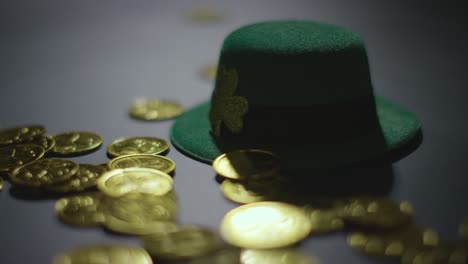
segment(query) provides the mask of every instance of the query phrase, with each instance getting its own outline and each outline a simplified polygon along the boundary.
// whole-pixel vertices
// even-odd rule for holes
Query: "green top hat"
[[[196,107],[177,119],[171,130],[171,141],[180,151],[195,159],[209,163],[222,153],[245,148],[259,148],[273,151],[279,156],[284,167],[291,169],[324,168],[342,166],[372,159],[387,157],[392,153],[407,149],[421,134],[419,122],[414,115],[397,104],[373,95],[372,87],[365,47],[361,39],[353,32],[338,26],[309,21],[271,21],[244,26],[231,33],[225,40],[222,47],[219,61],[215,88],[210,102]]]

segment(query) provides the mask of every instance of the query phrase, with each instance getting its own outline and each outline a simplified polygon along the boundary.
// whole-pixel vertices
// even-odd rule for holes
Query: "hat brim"
[[[337,167],[360,162],[392,156],[393,160],[399,159],[407,155],[419,145],[417,138],[422,138],[420,123],[414,114],[396,103],[384,98],[375,96],[375,100],[378,120],[380,125],[380,135],[370,134],[365,134],[347,141],[332,144],[290,143],[286,135],[283,142],[279,143],[274,146],[270,145],[263,147],[273,151],[281,157],[287,157],[288,166],[296,168],[316,168]],[[178,118],[171,129],[171,140],[174,146],[182,153],[194,159],[210,164],[215,158],[229,150],[247,148],[259,148],[263,146],[254,146],[227,143],[222,144],[210,134],[211,128],[208,117],[210,103],[206,102],[188,111]],[[402,152],[397,155],[393,153]]]

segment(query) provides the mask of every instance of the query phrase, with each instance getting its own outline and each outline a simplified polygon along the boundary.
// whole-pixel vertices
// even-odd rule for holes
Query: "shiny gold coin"
[[[279,158],[271,152],[268,151],[251,149],[252,150],[239,150],[223,154],[218,157],[214,160],[212,165],[216,173],[221,176],[229,179],[238,180],[257,180],[274,177],[279,173],[280,165]]]
[[[459,233],[460,237],[466,240],[468,240],[468,217],[463,220],[464,221],[460,224],[459,229]]]
[[[97,187],[104,193],[109,196],[118,197],[130,193],[146,193],[156,195],[163,195],[172,190],[173,182],[172,178],[168,174],[158,170],[145,168],[126,168],[124,169],[116,169],[108,171],[100,177],[97,183]]]
[[[339,216],[345,220],[359,225],[372,227],[385,228],[393,228],[408,223],[412,218],[412,209],[408,202],[398,203],[388,199],[377,197],[363,197],[359,198],[351,198],[338,212]]]
[[[391,230],[384,232],[371,232],[367,233],[361,232],[353,232],[348,235],[348,243],[351,247],[359,250],[366,254],[371,255],[394,257],[400,257],[408,250],[419,250],[424,248],[437,246],[439,242],[438,235],[433,230],[427,229],[422,229],[414,225],[409,225],[396,230]]]
[[[335,232],[343,230],[345,225],[343,219],[340,218],[335,210],[331,209],[319,209],[307,208],[305,212],[309,215],[312,227],[311,234],[322,234]]]
[[[205,66],[200,70],[200,74],[202,78],[207,80],[210,81],[214,81],[216,77],[217,70],[217,66],[214,64],[210,64]]]
[[[6,146],[0,148],[0,171],[9,171],[19,166],[21,166],[33,161],[37,160],[43,157],[45,150],[41,147],[37,145],[28,143],[27,144],[11,145]]]
[[[154,169],[170,174],[175,168],[175,163],[170,159],[166,157],[158,155],[146,154],[133,154],[127,155],[117,157],[108,162],[108,169],[119,169],[136,167],[139,168],[147,168]]]
[[[52,137],[55,141],[55,145],[52,151],[53,154],[61,156],[76,156],[81,155],[97,150],[101,146],[103,141],[102,137],[92,132],[80,131],[73,131],[71,132],[67,132],[55,135]]]
[[[148,253],[144,249],[137,247],[133,247],[121,245],[96,245],[94,246],[89,246],[71,250],[54,257],[53,264],[131,264],[153,264],[152,260]]]
[[[107,151],[110,157],[115,157],[133,154],[156,154],[154,155],[165,153],[169,148],[169,143],[165,140],[159,138],[151,137],[133,137],[129,138],[121,138],[116,140],[108,146]]]
[[[177,229],[176,225],[170,221],[175,221],[177,214],[177,206],[173,192],[162,196],[157,196],[149,194],[137,193],[132,193],[116,198],[108,197],[104,198],[106,217],[105,225],[109,230],[120,233],[138,235],[143,235],[155,233],[162,233]]]
[[[191,11],[190,17],[192,21],[205,24],[208,23],[212,23],[221,21],[223,18],[223,14],[218,10],[212,7],[199,7]]]
[[[290,248],[282,248],[280,249],[242,249],[240,257],[240,263],[245,264],[256,264],[260,263],[277,264],[316,264],[319,262],[315,259],[307,256],[303,254],[296,249]]]
[[[225,197],[230,200],[237,203],[244,204],[263,201],[267,200],[268,199],[261,195],[247,189],[246,189],[245,185],[244,185],[240,183],[236,183],[226,179],[222,183],[220,187]]]
[[[78,172],[66,181],[55,184],[45,186],[47,190],[66,193],[67,192],[76,192],[85,190],[90,188],[96,186],[97,180],[106,170],[104,167],[96,165],[88,164],[80,164]]]
[[[96,226],[101,224],[105,222],[105,215],[102,211],[101,204],[102,194],[98,192],[93,193],[87,193],[79,195],[68,197],[62,198],[57,201],[55,205],[55,211],[57,215],[61,221],[67,224],[81,226]]]
[[[32,141],[32,143],[40,146],[44,149],[46,153],[50,151],[54,148],[55,144],[55,140],[51,137],[42,136]]]
[[[150,254],[152,256],[158,259],[174,260],[181,259],[193,258],[205,255],[212,252],[218,248],[218,242],[214,233],[209,230],[203,228],[190,226],[192,227],[183,227],[171,232],[168,232],[164,234],[160,234],[145,236],[143,237],[144,247]]]
[[[171,119],[176,117],[182,114],[184,110],[183,106],[178,103],[174,101],[154,99],[141,99],[134,102],[130,105],[129,112],[130,116],[136,119],[149,121],[164,120]]]
[[[3,190],[4,182],[3,178],[1,176],[0,179],[0,191],[2,191]]]
[[[227,242],[238,247],[256,249],[263,249],[283,247],[296,243],[308,236],[312,227],[310,222],[304,211],[298,207],[284,203],[276,202],[260,202],[244,205],[236,208],[227,213],[223,219],[221,225],[220,230],[222,238]]]
[[[0,146],[4,146],[12,144],[17,144],[30,142],[41,136],[45,133],[45,128],[40,125],[32,125],[30,126],[25,126],[9,128],[0,130]]]
[[[36,187],[55,184],[56,183],[65,181],[72,177],[77,172],[79,168],[78,164],[72,161],[60,159],[43,159],[41,160],[37,160],[17,168],[13,170],[10,174],[10,178],[13,183],[27,186],[31,186]]]

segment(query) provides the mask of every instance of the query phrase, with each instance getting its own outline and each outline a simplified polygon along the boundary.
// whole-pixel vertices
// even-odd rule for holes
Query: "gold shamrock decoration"
[[[238,75],[236,69],[227,69],[222,65],[220,66],[217,78],[215,89],[212,96],[211,105],[209,116],[211,123],[213,132],[215,136],[220,136],[221,126],[223,124],[233,133],[237,134],[241,132],[243,127],[243,116],[248,112],[248,102],[246,98],[234,95],[238,82]]]

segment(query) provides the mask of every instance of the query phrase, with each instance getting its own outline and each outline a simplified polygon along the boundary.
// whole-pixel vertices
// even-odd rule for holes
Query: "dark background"
[[[232,30],[244,24],[271,19],[313,19],[343,25],[360,34],[367,46],[375,93],[398,101],[416,113],[423,126],[424,139],[419,149],[394,165],[394,178],[390,196],[398,200],[408,200],[414,205],[416,223],[436,229],[443,239],[456,239],[458,224],[468,215],[468,174],[467,91],[468,79],[466,71],[467,47],[466,9],[460,1],[368,1],[362,0],[246,1],[176,1],[82,0],[78,1],[48,0],[21,0],[0,2],[0,127],[37,123],[45,125],[49,135],[74,129],[95,131],[104,137],[104,147],[97,152],[74,160],[81,162],[100,163],[107,161],[105,148],[114,138],[125,136],[156,136],[169,139],[169,129],[173,121],[151,123],[132,120],[127,116],[127,106],[138,97],[154,97],[176,99],[188,108],[207,100],[213,88],[212,83],[202,79],[198,73],[204,65],[216,62],[223,38]],[[35,199],[14,195],[9,190],[10,184],[6,183],[0,195],[0,263],[49,263],[53,255],[74,246],[110,242],[138,244],[138,239],[105,233],[100,229],[84,229],[62,225],[53,214],[54,199]],[[179,199],[181,224],[198,224],[216,229],[225,213],[236,206],[223,198],[211,167],[185,157],[173,147],[168,156],[177,163],[175,185]],[[299,247],[305,254],[316,256],[324,263],[393,263],[366,257],[355,252],[346,245],[344,232],[331,235],[309,238]],[[188,13],[199,5],[216,8],[224,12],[224,21],[212,24],[197,24],[190,20]]]

